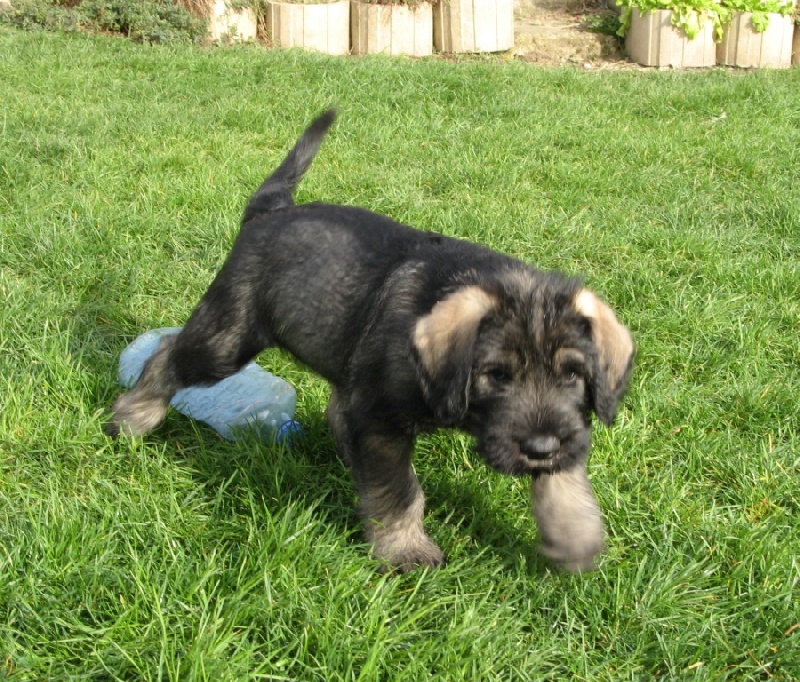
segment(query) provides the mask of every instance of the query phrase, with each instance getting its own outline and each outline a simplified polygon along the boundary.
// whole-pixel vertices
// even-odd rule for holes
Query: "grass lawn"
[[[609,73],[537,69],[513,62],[335,58],[252,48],[149,47],[109,38],[0,30],[0,680],[400,680],[799,680],[800,667],[800,68],[785,72]],[[353,488],[324,425],[325,383],[283,354],[266,352],[260,362],[298,387],[298,415],[308,437],[291,451],[249,440],[235,445],[175,413],[147,438],[112,442],[101,433],[104,412],[116,394],[115,367],[123,347],[146,328],[182,324],[229,250],[245,200],[315,114],[336,103],[341,116],[296,197],[363,205],[409,223],[488,244],[533,264],[579,274],[611,303],[636,337],[639,353],[631,390],[614,428],[597,427],[589,470],[609,528],[609,548],[596,573],[560,575],[538,556],[525,482],[489,472],[462,435],[442,432],[419,440],[415,467],[428,496],[427,529],[450,558],[444,570],[381,578],[360,539]]]

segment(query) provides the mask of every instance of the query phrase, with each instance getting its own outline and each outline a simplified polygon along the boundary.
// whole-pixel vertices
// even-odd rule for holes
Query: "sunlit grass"
[[[0,31],[0,674],[15,680],[122,679],[451,680],[800,679],[800,522],[800,366],[800,72],[606,73],[535,69],[517,63],[326,57],[258,49],[151,48],[113,39]],[[630,393],[614,429],[597,428],[590,472],[609,527],[609,550],[596,573],[578,576],[556,574],[537,554],[525,483],[495,475],[470,453],[468,439],[448,432],[420,439],[415,466],[428,496],[427,528],[451,559],[445,570],[381,578],[360,539],[353,488],[324,425],[327,386],[283,353],[264,353],[260,362],[298,387],[298,415],[308,437],[290,452],[253,441],[233,445],[175,413],[146,439],[111,442],[101,434],[103,415],[114,396],[118,354],[139,332],[184,321],[229,250],[246,197],[280,159],[312,117],[335,103],[339,118],[297,197],[363,205],[408,223],[485,243],[541,267],[579,274],[608,299],[633,331],[640,351]]]

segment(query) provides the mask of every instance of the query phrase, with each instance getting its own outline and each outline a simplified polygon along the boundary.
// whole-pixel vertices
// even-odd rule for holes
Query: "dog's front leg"
[[[595,558],[604,548],[605,531],[599,508],[592,491],[584,464],[578,464],[569,469],[550,474],[540,474],[533,479],[531,488],[533,500],[533,509],[542,542],[540,549],[542,553],[555,561],[566,570],[574,572],[592,570]]]
[[[349,454],[360,498],[360,510],[365,526],[366,537],[372,544],[375,555],[385,563],[384,569],[393,569],[403,572],[422,566],[436,567],[444,564],[445,558],[442,552],[426,534],[423,527],[424,495],[411,464],[413,436],[398,432],[387,433],[385,429],[369,429],[358,433],[351,433],[353,451]]]

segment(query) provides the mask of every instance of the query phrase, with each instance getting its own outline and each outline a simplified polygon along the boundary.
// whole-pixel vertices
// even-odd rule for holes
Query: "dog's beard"
[[[517,476],[532,475],[544,473],[555,473],[585,462],[588,456],[591,439],[591,429],[588,415],[577,414],[568,420],[562,417],[558,425],[538,431],[529,428],[524,430],[514,424],[497,420],[498,411],[482,417],[477,415],[467,422],[466,430],[477,439],[476,450],[488,465],[500,473]],[[546,433],[556,436],[560,442],[558,448],[544,456],[532,456],[524,452],[523,439]]]

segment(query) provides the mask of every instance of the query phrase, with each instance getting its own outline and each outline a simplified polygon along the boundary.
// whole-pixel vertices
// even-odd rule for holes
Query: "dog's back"
[[[270,174],[250,199],[244,212],[241,229],[228,260],[235,265],[235,278],[252,293],[264,319],[269,320],[269,343],[283,346],[334,384],[342,382],[352,353],[364,329],[370,324],[369,311],[376,311],[387,294],[387,280],[401,265],[418,272],[414,281],[424,282],[423,270],[456,267],[460,261],[457,253],[466,249],[499,259],[504,257],[472,244],[460,243],[453,258],[447,258],[448,247],[457,241],[437,234],[423,232],[362,208],[321,203],[295,205],[292,193],[310,165],[335,117],[335,112],[329,109],[309,126],[277,169]],[[313,320],[313,333],[309,333],[309,320]]]

